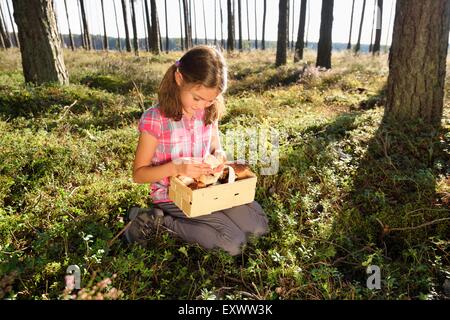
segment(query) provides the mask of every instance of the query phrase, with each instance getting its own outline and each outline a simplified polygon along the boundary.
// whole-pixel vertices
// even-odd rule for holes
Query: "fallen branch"
[[[386,234],[387,234],[393,231],[402,231],[415,230],[420,228],[438,223],[445,221],[450,220],[450,218],[443,218],[435,220],[416,226],[412,227],[396,228],[391,228],[387,225],[383,224],[377,217],[376,219],[379,223],[383,229],[383,235]]]

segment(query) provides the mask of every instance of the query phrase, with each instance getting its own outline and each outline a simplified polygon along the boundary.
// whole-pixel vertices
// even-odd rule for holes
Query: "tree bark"
[[[184,47],[183,30],[183,22],[182,9],[181,0],[179,0],[179,5],[180,23],[180,38],[181,50],[184,51]]]
[[[360,23],[358,38],[355,48],[355,53],[357,53],[360,51],[360,47],[361,41],[362,31],[364,19],[366,4],[366,0],[364,0],[363,3],[361,18]]]
[[[87,50],[87,46],[86,42],[85,35],[83,27],[83,23],[82,19],[81,10],[80,2],[77,0],[78,11],[80,26],[80,34],[81,44],[83,49]]]
[[[375,23],[375,19],[377,6],[377,0],[374,0],[374,5],[373,16],[372,23],[371,36],[369,48],[369,53],[371,53],[373,49],[373,36]]]
[[[116,8],[116,4],[115,0],[113,0],[113,2],[115,18],[117,33],[117,38],[116,47],[120,52],[121,50],[121,45],[119,29],[118,22],[117,12]]]
[[[194,39],[194,45],[197,45],[198,43],[197,25],[197,21],[196,10],[195,1],[192,3],[194,4],[190,3],[190,8],[191,6],[192,4],[192,8],[191,17],[189,18],[192,18],[192,13],[194,17],[194,28],[193,26],[195,38]],[[192,26],[192,23],[191,24]]]
[[[264,50],[266,49],[265,42],[265,31],[266,23],[267,5],[267,0],[264,0],[263,7],[264,5],[263,12],[263,17],[262,34],[262,50]]]
[[[256,0],[255,1],[255,28],[255,49],[258,49],[258,43],[257,28],[257,17],[256,4]]]
[[[160,53],[160,45],[159,24],[157,18],[157,14],[158,16],[156,2],[155,0],[150,0],[151,8],[152,33],[151,38],[152,39],[151,46],[151,50],[153,54],[159,55]]]
[[[90,36],[88,25],[84,4],[84,0],[79,0],[80,2],[81,13],[82,17],[84,34],[83,34],[85,41],[87,51],[92,49],[91,37]]]
[[[399,123],[420,119],[429,124],[439,126],[442,119],[446,68],[446,62],[448,47],[450,15],[450,0],[398,0],[395,15],[392,46],[389,57],[389,73],[387,91],[387,101],[385,111],[385,119],[397,121]]]
[[[103,21],[103,27],[104,31],[103,44],[104,50],[108,51],[108,40],[106,28],[106,24],[104,10],[104,5],[103,0],[101,0],[102,15]]]
[[[352,30],[353,26],[354,10],[355,0],[353,0],[352,4],[351,19],[350,23],[349,40],[347,46],[347,50],[350,50],[351,48],[351,46]]]
[[[12,29],[13,33],[14,40],[15,42],[15,46],[20,47],[20,42],[17,36],[14,25],[14,20],[13,20],[9,4],[8,0],[6,0],[7,8],[10,19]]]
[[[192,31],[190,23],[190,13],[188,4],[187,0],[183,0],[184,17],[185,33],[185,45],[186,49],[190,49],[192,46]]]
[[[221,31],[221,44],[222,48],[225,48],[225,43],[223,29],[223,17],[222,4],[221,0],[219,0],[220,12]]]
[[[167,0],[165,0],[164,5],[165,3],[165,20],[166,36],[166,53],[170,52],[169,51],[169,44],[168,27],[168,19],[167,4]]]
[[[378,0],[377,3],[377,15],[376,32],[375,41],[373,49],[373,53],[374,55],[379,54],[380,50],[381,38],[382,30],[382,26],[383,6],[383,0]]]
[[[238,48],[241,52],[243,50],[242,33],[242,13],[241,0],[238,0],[238,18],[239,36]]]
[[[318,44],[318,50],[316,66],[319,67],[323,67],[327,69],[331,68],[332,41],[333,12],[334,4],[334,0],[322,0],[321,22],[319,43]]]
[[[129,32],[128,21],[127,17],[128,17],[126,0],[121,0],[123,16],[125,32],[126,42],[126,48],[127,52],[131,52],[131,42]]]
[[[207,46],[208,42],[207,32],[206,23],[206,16],[205,11],[204,0],[202,0],[202,4],[203,16],[204,27],[205,37],[205,43]]]
[[[294,62],[297,62],[303,59],[304,49],[305,27],[306,18],[306,14],[307,0],[302,0],[301,4],[300,15],[299,25],[297,39],[295,50],[294,58]]]
[[[69,84],[68,74],[64,64],[63,55],[60,45],[60,41],[57,29],[55,15],[51,0],[13,0],[14,11],[14,15],[18,28],[23,70],[25,81],[39,84],[51,82],[62,84]]]
[[[131,16],[133,32],[133,46],[135,55],[138,56],[139,54],[139,47],[137,29],[136,16],[135,5],[134,5],[136,0],[130,0],[131,4]]]
[[[234,34],[234,25],[235,25],[233,13],[232,8],[231,0],[227,0],[228,23],[228,31],[227,48],[228,52],[230,52],[234,51],[234,41],[235,43]]]
[[[72,34],[70,24],[69,17],[68,13],[66,0],[64,0],[65,9],[67,22],[68,23],[69,41],[70,46],[72,51],[74,51],[74,43]]]
[[[249,16],[249,11],[248,0],[246,0],[246,4],[247,20],[247,27],[248,37],[249,49],[251,50],[250,33]]]
[[[0,5],[0,14],[1,12],[0,19],[0,32],[2,36],[4,43],[5,48],[9,48],[12,46],[9,33],[6,25],[6,21],[4,19],[3,11],[1,7],[1,2]]]
[[[276,62],[276,66],[284,65],[287,61],[287,41],[288,25],[287,12],[288,0],[279,0],[279,9],[278,32],[277,43]]]
[[[150,50],[152,41],[152,28],[150,15],[149,11],[148,4],[147,0],[143,0],[145,8],[145,18],[147,34],[148,35],[147,39],[146,39],[149,50]]]

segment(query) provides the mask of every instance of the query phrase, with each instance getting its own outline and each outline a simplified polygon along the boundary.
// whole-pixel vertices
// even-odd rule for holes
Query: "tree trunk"
[[[389,59],[389,73],[387,89],[387,101],[385,111],[385,120],[394,120],[400,124],[406,121],[413,121],[421,118],[425,123],[440,126],[443,110],[444,90],[449,33],[450,13],[450,0],[397,0],[397,4],[394,24],[393,39]]]
[[[223,31],[223,15],[222,6],[222,2],[223,1],[219,0],[220,12],[221,29],[221,44],[222,48],[225,48],[224,34]]]
[[[84,34],[83,24],[82,20],[81,9],[80,3],[81,2],[77,1],[78,11],[80,26],[80,33],[81,45],[83,49],[87,50],[87,45],[85,39],[86,41]]]
[[[14,25],[14,20],[13,20],[8,0],[6,0],[7,8],[10,19],[10,21],[13,33],[13,36],[15,44],[16,47],[20,47],[20,43],[17,36]]]
[[[364,0],[363,3],[361,18],[360,23],[358,38],[355,48],[355,53],[357,53],[360,51],[360,47],[362,31],[364,19],[366,4],[366,0]]]
[[[304,49],[305,26],[306,18],[306,14],[307,0],[302,0],[301,4],[300,15],[299,25],[297,39],[295,50],[294,58],[294,62],[297,62],[303,59]]]
[[[350,50],[351,48],[351,46],[352,30],[353,26],[354,10],[355,0],[353,0],[352,4],[351,19],[350,23],[349,40],[347,46],[347,50]]]
[[[106,24],[104,10],[104,5],[103,0],[101,0],[102,15],[103,21],[104,36],[103,40],[103,44],[104,50],[108,51],[108,40],[106,28]]]
[[[205,11],[204,0],[202,0],[202,4],[203,16],[204,27],[205,37],[205,43],[207,46],[208,42],[207,32],[206,23],[206,16]]]
[[[380,46],[382,29],[382,25],[383,7],[383,0],[378,0],[377,3],[377,15],[376,32],[375,41],[373,49],[373,53],[374,55],[379,54],[380,50]]]
[[[279,11],[278,32],[277,43],[276,62],[276,66],[284,65],[287,61],[287,41],[288,25],[287,12],[288,0],[279,0]]]
[[[306,28],[305,44],[305,48],[309,47],[308,46],[309,35],[310,19],[310,3],[308,0],[307,5],[307,20],[308,22]]]
[[[249,11],[248,0],[246,0],[246,4],[247,16],[247,25],[248,37],[249,49],[251,50],[250,32],[249,17]]]
[[[147,41],[147,45],[150,51],[152,40],[152,28],[150,15],[149,11],[148,4],[147,0],[143,0],[145,8],[145,18],[147,34],[148,35],[146,41]]]
[[[165,0],[165,20],[166,36],[166,53],[170,52],[169,51],[169,44],[168,27],[168,21],[167,4],[167,0]]]
[[[130,0],[131,4],[131,17],[133,32],[133,46],[135,55],[138,56],[139,54],[139,50],[138,37],[137,30],[136,15],[135,6],[134,5],[136,0]]]
[[[69,80],[67,71],[65,67],[57,29],[55,15],[51,0],[13,0],[14,11],[14,15],[18,28],[19,40],[21,44],[20,51],[21,49],[22,63],[25,81],[40,84],[50,82],[62,84],[68,84]]]
[[[70,46],[72,51],[74,51],[74,43],[72,34],[70,24],[69,17],[68,13],[66,0],[64,0],[65,9],[67,22],[68,23],[69,41]]]
[[[265,33],[266,23],[267,5],[267,0],[264,0],[263,5],[263,17],[262,34],[262,50],[264,50],[266,49],[265,42]]]
[[[157,18],[157,14],[158,16],[156,2],[155,0],[150,0],[151,8],[151,15],[152,29],[151,40],[152,38],[151,46],[151,50],[153,54],[159,55],[160,53],[160,45],[159,24]]]
[[[374,0],[374,4],[373,15],[372,23],[371,36],[369,48],[369,53],[372,52],[373,46],[373,35],[374,31],[375,19],[377,4],[377,0]]]
[[[196,9],[195,2],[194,0],[193,4],[190,3],[190,7],[192,5],[192,6],[193,12],[192,11],[191,14],[193,13],[194,19],[194,33],[195,37],[194,44],[197,45],[198,43],[197,26],[197,22]],[[191,17],[192,19],[192,16]]]
[[[181,50],[184,51],[184,47],[183,30],[183,22],[182,9],[181,0],[179,0],[179,5],[180,23],[180,36]]]
[[[234,25],[235,25],[232,8],[231,0],[227,0],[228,23],[228,31],[227,48],[228,52],[230,52],[234,51]]]
[[[214,0],[214,46],[217,46],[217,0]]]
[[[256,0],[255,1],[255,49],[258,49],[258,43],[257,28],[257,17],[256,4]]]
[[[187,0],[183,0],[184,17],[185,33],[185,45],[186,49],[190,49],[192,46],[192,37],[190,21],[190,14]]]
[[[90,36],[88,25],[84,4],[84,0],[79,0],[80,2],[81,13],[82,17],[84,34],[83,34],[85,41],[87,51],[92,49],[91,37]]]
[[[294,48],[294,37],[295,19],[295,2],[296,1],[292,0],[292,5],[291,9],[292,13],[291,36],[291,43],[290,47],[292,51]]]
[[[239,36],[238,48],[241,52],[243,50],[242,33],[242,13],[241,0],[238,0],[238,18]]]
[[[321,22],[320,31],[320,36],[318,44],[318,50],[316,66],[319,67],[323,67],[327,69],[331,68],[332,41],[333,12],[334,4],[334,0],[322,0]]]
[[[119,29],[118,22],[117,12],[116,8],[116,4],[115,0],[113,0],[113,2],[115,18],[117,33],[117,38],[116,47],[121,53],[121,45]]]
[[[127,52],[131,52],[131,42],[129,32],[128,22],[127,15],[128,17],[126,0],[121,0],[124,24],[126,40],[126,48]]]
[[[4,18],[3,11],[1,7],[1,2],[0,4],[0,14],[1,12],[0,21],[0,32],[2,36],[4,43],[5,48],[9,48],[12,46],[10,37],[9,32],[7,28],[5,19]]]

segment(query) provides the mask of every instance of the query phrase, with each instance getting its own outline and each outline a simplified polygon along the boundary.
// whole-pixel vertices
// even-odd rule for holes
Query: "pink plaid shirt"
[[[173,120],[162,115],[158,105],[156,105],[146,110],[141,117],[138,126],[138,131],[149,133],[158,139],[158,144],[151,162],[152,166],[162,165],[175,159],[183,157],[199,157],[203,158],[206,154],[211,152],[211,142],[212,134],[216,133],[219,138],[217,119],[213,124],[205,125],[203,118],[204,114],[204,110],[199,110],[189,120],[184,114],[180,121]],[[150,185],[150,193],[153,203],[170,202],[168,198],[169,177],[166,177],[161,180]]]

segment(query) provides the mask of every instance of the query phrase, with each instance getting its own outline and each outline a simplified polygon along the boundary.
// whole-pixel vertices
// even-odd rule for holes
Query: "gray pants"
[[[260,204],[255,201],[251,203],[214,212],[210,214],[193,218],[189,218],[172,202],[154,204],[164,211],[164,226],[178,234],[181,238],[190,243],[197,243],[207,249],[220,248],[225,250],[231,255],[238,255],[241,251],[241,246],[245,244],[249,235],[260,236],[268,232],[268,220]]]

